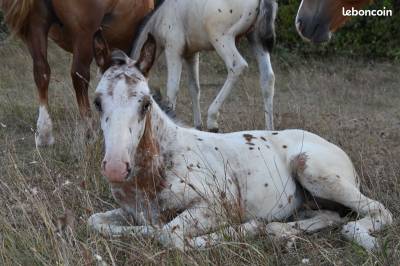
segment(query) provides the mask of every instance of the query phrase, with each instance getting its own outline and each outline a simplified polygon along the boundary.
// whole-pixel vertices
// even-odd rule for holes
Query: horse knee
[[[247,67],[248,69],[248,64],[243,58],[239,58],[241,59],[235,60],[232,62],[232,66],[230,68],[230,73],[231,73],[236,76],[240,76],[244,71]]]

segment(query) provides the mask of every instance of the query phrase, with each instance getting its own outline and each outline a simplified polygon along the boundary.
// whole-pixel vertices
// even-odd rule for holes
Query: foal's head
[[[134,173],[136,169],[132,168],[136,161],[141,160],[141,158],[135,158],[137,150],[143,140],[150,117],[149,113],[152,107],[152,100],[147,82],[147,78],[149,71],[153,64],[155,58],[156,46],[154,38],[150,36],[142,49],[140,57],[138,61],[133,61],[121,51],[115,51],[111,54],[105,41],[99,33],[95,38],[94,44],[95,56],[96,61],[103,73],[101,80],[96,90],[95,105],[100,114],[101,120],[101,127],[104,133],[105,145],[105,156],[102,163],[102,168],[103,174],[107,177],[110,182],[115,183],[123,182],[129,179]]]
[[[370,0],[302,0],[296,19],[296,26],[299,33],[304,39],[317,43],[321,43],[329,41],[333,32],[335,31],[345,23],[348,17],[343,16],[342,8],[349,9],[353,8],[358,9],[372,1]]]

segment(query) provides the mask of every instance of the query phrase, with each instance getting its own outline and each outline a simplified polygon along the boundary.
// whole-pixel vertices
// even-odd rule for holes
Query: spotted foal
[[[342,234],[369,250],[379,247],[373,234],[392,222],[392,215],[382,204],[365,196],[360,192],[356,172],[350,159],[342,149],[318,136],[302,130],[268,131],[252,131],[218,134],[204,132],[179,126],[164,113],[150,95],[147,76],[155,58],[156,43],[151,35],[144,45],[137,63],[120,52],[114,52],[112,56],[104,50],[96,54],[102,57],[97,62],[111,62],[96,90],[96,104],[101,116],[101,124],[105,140],[105,154],[102,166],[103,175],[107,177],[114,197],[122,209],[95,214],[89,218],[89,226],[102,234],[116,236],[135,234],[154,237],[167,247],[173,247],[183,250],[187,248],[204,248],[221,242],[225,231],[235,236],[240,235],[253,236],[263,233],[278,239],[290,239],[303,232],[311,233],[329,226],[343,224]],[[324,202],[334,202],[347,207],[359,214],[362,218],[349,222],[336,212],[324,209]],[[306,211],[301,208],[306,202],[304,191],[316,201],[320,209]],[[301,217],[298,221],[287,221],[292,216]]]

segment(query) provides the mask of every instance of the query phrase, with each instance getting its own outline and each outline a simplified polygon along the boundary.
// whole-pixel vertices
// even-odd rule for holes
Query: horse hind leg
[[[224,236],[228,235],[236,239],[252,237],[262,234],[267,235],[275,240],[288,241],[288,245],[290,245],[294,242],[297,235],[304,233],[314,233],[328,227],[343,224],[345,219],[341,218],[338,213],[325,210],[319,211],[306,211],[302,213],[302,220],[287,223],[275,222],[265,224],[263,221],[254,219],[237,227],[228,226],[220,232],[216,232],[202,236],[196,237],[188,240],[191,246],[197,249],[200,249],[214,246],[224,241]]]
[[[350,160],[347,158],[336,164],[335,161],[341,161],[337,158],[329,163],[329,170],[320,158],[330,158],[328,153],[324,154],[320,151],[318,155],[310,153],[304,153],[291,157],[291,164],[297,174],[299,183],[312,195],[316,197],[336,202],[350,208],[364,217],[355,221],[349,222],[342,227],[342,234],[348,239],[354,241],[367,250],[373,250],[379,247],[377,240],[370,233],[381,231],[383,227],[392,223],[392,214],[380,203],[367,197],[361,193],[356,183],[355,173],[350,161],[344,163],[344,160]],[[348,164],[348,168],[343,166]]]
[[[260,85],[262,93],[264,103],[264,107],[266,126],[267,130],[274,130],[273,102],[275,91],[275,75],[272,66],[269,51],[264,47],[259,38],[256,37],[255,32],[252,32],[248,37],[250,43],[258,63],[259,70],[260,74]]]
[[[224,102],[231,92],[232,89],[242,73],[243,73],[244,69],[248,67],[247,63],[237,49],[235,42],[235,37],[225,35],[220,37],[215,38],[211,38],[214,47],[216,51],[223,60],[224,61],[228,71],[227,79],[219,93],[211,105],[208,110],[207,126],[209,131],[214,132],[218,132],[219,128],[218,121],[219,111],[222,106]]]
[[[92,49],[93,35],[95,34],[84,33],[86,34],[76,34],[73,53],[73,61],[71,69],[71,77],[73,82],[73,86],[75,90],[78,106],[81,117],[84,121],[86,128],[86,138],[89,139],[96,136],[93,123],[94,123],[91,118],[91,109],[90,102],[88,94],[88,90],[90,82],[90,67],[93,57],[93,47]]]
[[[30,27],[29,32],[25,41],[30,52],[33,62],[34,79],[38,90],[39,98],[39,116],[37,122],[37,127],[35,135],[35,140],[36,146],[48,146],[53,145],[55,141],[53,135],[53,125],[48,110],[48,90],[50,79],[51,70],[47,60],[47,39],[49,27],[48,23],[37,23],[33,21]]]

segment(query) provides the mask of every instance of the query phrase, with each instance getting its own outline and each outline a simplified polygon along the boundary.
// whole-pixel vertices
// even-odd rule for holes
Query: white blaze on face
[[[40,146],[53,145],[54,143],[54,138],[52,132],[52,122],[46,106],[40,106],[39,111],[39,116],[37,122],[37,131],[35,135],[36,146]]]
[[[140,79],[132,79],[137,82],[129,82],[130,76],[119,73],[112,73],[112,71],[103,77],[96,91],[101,102],[101,126],[103,131],[105,142],[105,155],[102,167],[104,175],[112,182],[121,182],[131,170],[131,165],[134,165],[134,155],[144,131],[145,125],[145,120],[141,113],[143,98],[150,93],[147,84],[140,74]],[[138,73],[129,73],[133,75]]]

